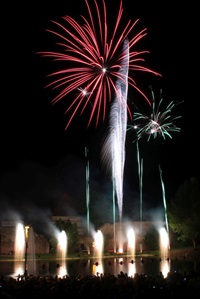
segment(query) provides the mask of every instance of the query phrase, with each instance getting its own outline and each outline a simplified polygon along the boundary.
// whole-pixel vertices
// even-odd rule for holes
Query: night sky
[[[59,20],[60,16],[69,15],[75,19],[80,21],[80,14],[86,15],[87,11],[84,0],[56,1],[46,5],[36,1],[28,1],[27,6],[6,4],[3,13],[3,21],[1,43],[3,51],[2,57],[2,75],[3,81],[1,93],[1,144],[0,167],[0,199],[2,208],[0,213],[1,219],[9,218],[23,213],[32,220],[37,222],[40,217],[48,216],[54,213],[80,214],[85,208],[85,146],[89,146],[91,189],[91,206],[102,219],[108,222],[112,209],[112,188],[110,180],[102,165],[100,155],[103,139],[107,126],[106,121],[97,127],[93,126],[87,128],[87,114],[75,117],[69,128],[64,130],[69,116],[63,114],[67,106],[66,98],[52,107],[50,103],[53,96],[51,89],[45,89],[46,77],[53,67],[53,62],[36,54],[40,51],[50,51],[55,44],[53,36],[45,30],[51,26],[51,20]],[[198,71],[198,38],[196,13],[198,5],[183,6],[176,8],[168,1],[160,6],[152,4],[147,6],[140,2],[134,5],[133,1],[123,0],[124,19],[140,19],[137,29],[147,28],[147,36],[142,39],[141,46],[137,46],[139,50],[147,49],[151,52],[145,56],[146,65],[161,74],[162,78],[136,72],[135,77],[137,84],[148,94],[150,84],[156,93],[162,88],[164,101],[184,102],[174,112],[182,116],[178,124],[181,128],[181,133],[172,133],[173,139],[148,141],[144,137],[141,141],[141,154],[143,158],[144,176],[143,188],[145,213],[152,215],[152,211],[156,212],[163,205],[158,166],[161,165],[167,199],[170,200],[184,180],[193,176],[199,178],[200,169],[199,156],[200,148],[198,139],[199,135],[199,98],[197,77]],[[126,150],[126,159],[124,172],[124,215],[133,219],[137,219],[139,211],[139,199],[137,169],[136,146],[133,142],[133,137],[129,131],[127,135]],[[119,6],[118,1],[106,1],[108,10],[113,16]],[[146,102],[143,98],[130,89],[128,97],[131,102],[137,101]],[[109,22],[114,18],[110,17]],[[141,104],[144,110],[145,105]]]

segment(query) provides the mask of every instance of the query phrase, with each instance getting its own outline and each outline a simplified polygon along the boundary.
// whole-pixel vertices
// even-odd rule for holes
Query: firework
[[[89,5],[89,1],[85,0],[86,5],[89,18],[81,16],[81,24],[69,16],[64,16],[60,22],[52,21],[56,29],[48,30],[51,34],[55,35],[58,40],[57,46],[59,51],[49,51],[37,52],[42,56],[49,57],[58,63],[59,70],[51,73],[48,76],[50,80],[46,87],[51,88],[57,93],[50,103],[54,104],[63,99],[68,95],[72,93],[72,97],[67,98],[68,104],[65,112],[70,114],[66,127],[66,130],[77,113],[82,114],[88,106],[89,108],[89,114],[88,127],[94,118],[97,126],[101,118],[104,121],[108,104],[117,93],[115,82],[119,79],[125,82],[126,79],[120,69],[127,53],[122,51],[124,40],[129,39],[129,59],[127,59],[129,65],[127,65],[129,72],[133,72],[133,76],[128,75],[128,84],[135,89],[148,101],[147,97],[137,85],[133,77],[135,71],[148,72],[160,76],[160,74],[144,66],[144,55],[150,51],[138,51],[135,46],[147,33],[146,28],[141,30],[133,36],[138,19],[134,23],[129,19],[125,26],[121,25],[123,13],[122,1],[120,1],[119,9],[115,20],[111,17],[107,18],[107,9],[104,0],[98,2],[95,0],[92,2],[95,8],[94,13]],[[112,18],[113,29],[109,27],[106,20]],[[127,105],[130,117],[132,116]]]
[[[88,232],[89,234],[90,222],[90,171],[89,160],[88,156],[89,152],[88,147],[85,147],[85,152],[86,164],[87,162],[86,167],[86,200],[87,216],[87,226]]]
[[[140,203],[140,210],[141,230],[142,232],[142,197],[143,169],[143,159],[140,159],[139,144],[139,139],[145,136],[148,136],[147,139],[149,141],[151,137],[155,139],[159,137],[165,140],[168,136],[168,138],[172,139],[172,133],[176,132],[180,132],[181,128],[176,125],[177,121],[182,117],[180,116],[173,116],[173,111],[178,104],[183,103],[181,102],[174,103],[172,100],[163,110],[163,103],[162,90],[160,90],[160,96],[158,105],[156,108],[155,101],[155,97],[154,93],[151,87],[152,103],[151,108],[151,112],[149,116],[145,114],[136,111],[133,115],[134,124],[128,126],[128,130],[134,130],[136,133],[136,138],[132,141],[136,143],[137,148],[138,170],[139,183]],[[164,182],[162,176],[162,172],[160,164],[159,166],[160,177],[161,183],[164,209],[165,213],[165,219],[167,232],[169,233],[168,222],[166,211],[166,206],[165,189]]]
[[[160,98],[157,108],[155,104],[155,98],[154,93],[155,92],[151,91],[152,97],[152,108],[150,116],[143,114],[139,112],[135,112],[133,115],[134,125],[131,125],[127,128],[136,130],[136,135],[138,140],[144,136],[148,136],[147,138],[148,142],[152,136],[155,140],[157,137],[161,137],[165,140],[168,136],[168,138],[172,139],[172,133],[176,132],[180,132],[181,128],[176,125],[177,121],[182,117],[180,116],[173,116],[173,111],[178,104],[183,102],[174,103],[172,100],[162,111],[163,103],[162,90],[160,90]]]
[[[162,170],[160,164],[159,166],[159,170],[161,183],[162,191],[163,199],[163,203],[165,215],[165,220],[167,232],[169,235],[169,227],[167,215],[167,209],[166,200],[165,191],[165,187],[164,182],[162,176]]]
[[[127,126],[127,105],[128,83],[128,70],[129,48],[129,44],[128,39],[124,41],[122,52],[126,53],[122,62],[122,66],[120,70],[120,74],[125,78],[125,81],[118,78],[115,85],[116,87],[117,93],[111,106],[110,115],[110,124],[109,133],[107,137],[103,146],[102,153],[103,160],[111,169],[113,184],[117,200],[119,212],[119,216],[120,224],[122,221],[123,199],[123,179],[124,175],[125,153],[126,130]],[[119,239],[120,243],[121,243],[119,247],[122,248],[122,237],[120,234]],[[115,203],[113,201],[113,208]],[[114,217],[115,220],[115,214]]]
[[[126,81],[118,78],[115,85],[117,90],[117,94],[111,106],[110,115],[110,124],[109,133],[106,139],[102,149],[102,159],[111,170],[113,179],[118,202],[120,221],[122,216],[122,212],[123,200],[122,202],[123,194],[123,177],[124,173],[125,153],[126,127],[127,129],[127,111],[126,107],[127,103],[128,83],[128,60],[129,44],[126,39],[123,46],[123,52],[127,53],[123,62],[122,63],[122,67],[119,73],[126,78]]]

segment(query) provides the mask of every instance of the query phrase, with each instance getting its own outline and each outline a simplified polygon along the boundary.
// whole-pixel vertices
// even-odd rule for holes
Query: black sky
[[[35,1],[30,1],[24,6],[19,4],[15,5],[7,4],[2,12],[3,20],[1,43],[3,51],[2,58],[3,80],[1,96],[1,145],[0,168],[0,199],[6,210],[8,202],[10,208],[31,205],[48,209],[65,193],[70,197],[72,201],[84,206],[85,188],[85,168],[84,151],[86,144],[90,146],[91,167],[92,179],[95,191],[104,194],[107,186],[102,187],[101,181],[105,175],[100,163],[100,151],[103,133],[107,124],[102,124],[99,129],[88,128],[84,118],[76,118],[67,131],[65,129],[67,118],[64,114],[65,102],[54,106],[49,105],[52,98],[51,91],[44,88],[46,81],[45,77],[51,68],[51,61],[41,57],[35,52],[49,50],[53,44],[52,37],[45,31],[50,25],[50,21],[67,14],[76,19],[87,11],[84,0],[54,1],[47,4]],[[181,101],[185,102],[176,110],[178,114],[182,115],[180,122],[181,132],[173,135],[173,139],[163,142],[149,143],[142,141],[141,150],[144,157],[144,181],[146,186],[144,198],[147,202],[147,208],[151,200],[154,204],[162,205],[157,172],[157,162],[161,163],[167,196],[171,197],[184,180],[194,176],[199,178],[200,168],[199,147],[199,125],[198,60],[198,30],[196,14],[197,5],[189,4],[176,8],[168,1],[159,5],[152,3],[147,6],[141,2],[135,4],[131,1],[123,0],[125,18],[135,19],[140,18],[139,29],[147,27],[147,35],[144,39],[144,46],[151,52],[146,57],[147,65],[162,74],[162,79],[143,75],[141,84],[146,91],[151,83],[156,90],[162,88],[167,101]],[[129,208],[134,196],[138,197],[136,150],[131,138],[128,134],[126,150],[125,191],[128,203],[126,208],[126,199],[124,199],[125,210]],[[118,8],[117,1],[107,1],[107,6],[113,6],[114,11]],[[99,202],[101,206],[106,203],[106,199]]]

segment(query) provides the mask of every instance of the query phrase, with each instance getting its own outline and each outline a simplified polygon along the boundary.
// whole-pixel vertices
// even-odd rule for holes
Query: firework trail
[[[124,175],[125,153],[126,130],[127,128],[127,102],[128,84],[129,46],[128,39],[124,41],[123,50],[126,54],[120,70],[120,74],[127,80],[117,79],[116,83],[116,87],[117,93],[115,98],[111,106],[110,115],[110,124],[109,133],[106,139],[102,149],[102,156],[104,161],[112,174],[113,186],[114,186],[113,191],[113,201],[114,235],[114,250],[116,250],[115,239],[115,206],[114,195],[116,194],[118,206],[119,215],[119,219],[120,225],[122,222],[123,200],[123,179]],[[122,252],[123,250],[122,240],[121,229],[119,229],[118,242],[119,240],[119,251]]]
[[[120,102],[117,95],[112,105],[111,110],[110,121],[112,138],[113,151],[112,149],[113,154],[112,158],[113,160],[114,182],[117,196],[119,212],[120,221],[122,220],[123,198],[123,178],[124,174],[125,154],[126,128],[127,130],[127,103],[128,81],[124,82],[120,79],[117,79],[116,86],[117,90],[120,97]],[[122,67],[120,71],[128,79],[128,66],[127,68],[128,62],[128,43],[126,40],[124,43],[124,48],[127,54],[124,63],[125,67]]]
[[[165,187],[162,176],[162,171],[160,165],[159,166],[159,170],[161,183],[163,198],[163,202],[165,214],[165,219],[166,227],[168,235],[169,235],[169,228],[167,214],[167,207],[166,202],[165,191]]]
[[[104,163],[106,159],[106,164],[111,166],[112,173],[114,182],[114,186],[117,198],[119,213],[119,218],[121,223],[122,218],[123,202],[123,178],[124,174],[125,152],[126,131],[127,127],[127,104],[128,82],[128,69],[129,49],[129,45],[128,40],[125,40],[123,47],[123,50],[126,54],[120,70],[121,75],[123,75],[123,78],[126,78],[126,81],[117,78],[116,85],[117,94],[112,104],[110,114],[110,129],[109,134],[103,147],[103,153]]]
[[[97,127],[100,118],[105,119],[107,105],[118,92],[117,88],[115,84],[116,80],[125,81],[123,74],[120,70],[124,61],[129,60],[130,65],[126,65],[133,74],[128,77],[128,84],[136,90],[148,101],[147,97],[137,85],[134,79],[135,71],[146,72],[160,76],[160,74],[148,68],[143,65],[144,60],[143,55],[149,53],[147,50],[139,51],[136,48],[137,43],[146,35],[146,28],[141,30],[132,37],[131,36],[135,29],[138,19],[134,22],[129,19],[125,26],[121,25],[123,13],[122,0],[120,3],[118,13],[114,21],[112,14],[112,21],[113,27],[110,31],[107,21],[107,9],[104,0],[100,1],[92,1],[95,8],[95,14],[89,6],[89,1],[85,0],[89,18],[81,16],[82,23],[80,24],[70,16],[64,16],[60,22],[56,21],[52,21],[56,29],[46,30],[56,37],[58,41],[57,46],[61,50],[57,51],[42,51],[37,53],[44,57],[48,57],[57,62],[58,70],[49,74],[50,82],[46,87],[51,88],[56,94],[51,103],[54,104],[65,98],[72,93],[72,97],[67,97],[68,104],[65,113],[70,115],[66,126],[66,130],[77,113],[82,114],[88,106],[89,117],[88,126],[94,118]],[[126,56],[126,52],[122,51],[124,41],[129,38],[129,59]],[[130,117],[132,117],[129,109],[128,109]],[[101,1],[101,7],[98,5]],[[74,90],[76,95],[73,94]]]
[[[87,229],[89,234],[90,226],[90,208],[89,210],[90,202],[90,188],[89,183],[90,185],[90,178],[89,171],[90,169],[89,164],[88,151],[89,153],[88,147],[85,147],[85,151],[86,165],[86,201],[87,217]]]
[[[143,194],[142,190],[143,186],[143,159],[140,159],[140,155],[139,146],[138,139],[136,143],[137,151],[137,155],[138,171],[139,186],[140,202],[140,220],[141,228],[140,226],[141,231],[141,235],[143,231],[142,223],[143,219]],[[141,250],[142,252],[142,249]]]

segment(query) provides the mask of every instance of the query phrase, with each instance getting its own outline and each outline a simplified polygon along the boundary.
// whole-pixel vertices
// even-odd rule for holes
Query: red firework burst
[[[76,90],[76,95],[70,103],[70,101],[65,113],[71,113],[65,129],[67,129],[75,115],[78,111],[81,115],[87,106],[91,106],[90,110],[88,127],[94,117],[96,120],[96,126],[98,125],[101,115],[104,122],[107,104],[112,101],[117,92],[115,85],[115,81],[119,78],[125,82],[126,80],[119,71],[122,62],[126,53],[122,51],[122,47],[125,40],[129,40],[129,63],[128,67],[129,69],[128,84],[133,87],[148,101],[148,99],[142,91],[137,86],[135,80],[129,75],[135,71],[140,71],[152,73],[156,75],[161,75],[156,72],[142,65],[144,61],[143,54],[149,53],[149,51],[136,51],[135,46],[146,34],[146,27],[131,38],[132,31],[138,22],[138,18],[133,24],[130,19],[124,26],[120,26],[123,13],[122,1],[120,1],[119,9],[112,30],[108,27],[107,18],[107,10],[104,0],[101,1],[101,7],[98,5],[96,0],[93,1],[95,8],[95,13],[93,14],[88,2],[88,0],[85,0],[89,17],[88,19],[81,15],[82,24],[80,24],[70,16],[65,16],[61,19],[63,22],[52,21],[58,30],[47,30],[58,38],[60,51],[49,51],[39,52],[39,54],[45,57],[49,57],[56,61],[62,61],[61,69],[50,74],[51,82],[46,86],[58,91],[52,101],[52,105],[64,98],[70,93]]]

